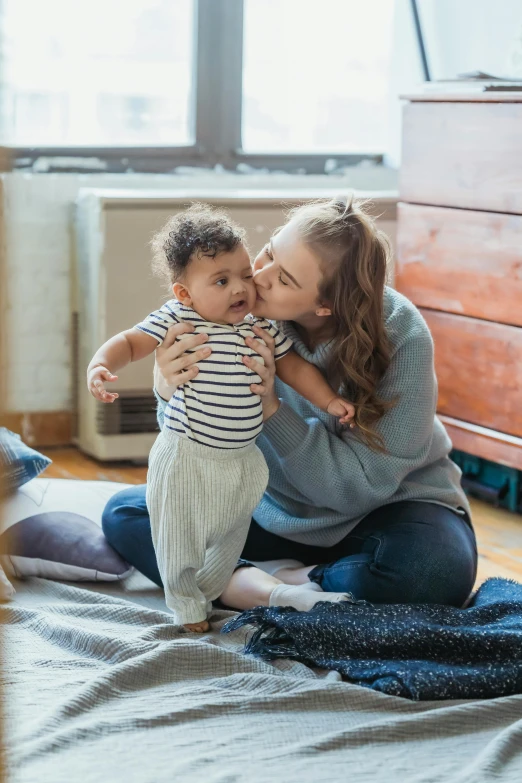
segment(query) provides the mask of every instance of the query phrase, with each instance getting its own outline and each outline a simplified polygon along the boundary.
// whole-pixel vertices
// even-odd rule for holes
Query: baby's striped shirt
[[[260,377],[242,363],[242,356],[252,356],[263,364],[263,359],[244,342],[248,336],[258,339],[252,329],[254,324],[266,330],[275,339],[275,360],[282,358],[292,347],[292,341],[271,322],[249,315],[240,323],[233,325],[223,325],[206,321],[192,309],[172,299],[134,327],[158,339],[158,344],[162,343],[170,326],[185,321],[194,325],[195,333],[209,334],[208,346],[213,350],[209,358],[198,361],[199,372],[197,376],[176,389],[167,406],[165,413],[165,426],[199,443],[216,448],[240,448],[255,440],[261,431],[263,422],[261,398],[250,390],[250,384],[260,382]],[[177,340],[186,339],[191,334],[182,334]],[[190,349],[189,354],[199,349]]]

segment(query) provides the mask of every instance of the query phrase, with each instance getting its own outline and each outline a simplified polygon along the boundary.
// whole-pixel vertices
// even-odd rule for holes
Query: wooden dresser
[[[522,86],[520,92],[427,93],[406,97],[403,119],[403,150],[398,217],[396,287],[419,307],[431,330],[435,344],[435,360],[439,386],[438,411],[456,449],[522,470]]]

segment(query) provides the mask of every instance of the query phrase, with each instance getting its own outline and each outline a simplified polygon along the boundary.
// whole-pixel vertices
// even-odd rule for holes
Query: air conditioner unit
[[[75,226],[76,240],[73,316],[73,330],[75,337],[75,390],[77,417],[76,443],[84,451],[100,460],[146,460],[157,433],[155,399],[152,392],[153,356],[133,364],[118,373],[119,379],[109,387],[121,396],[112,404],[100,403],[91,396],[86,387],[85,374],[88,364],[98,347],[115,334],[134,325],[169,298],[163,283],[152,275],[150,267],[150,240],[172,214],[184,209],[195,200],[226,208],[233,219],[246,229],[251,253],[257,253],[284,219],[284,209],[314,198],[333,196],[337,191],[323,189],[283,191],[239,190],[231,192],[192,190],[128,191],[84,188],[80,190],[76,206]],[[378,214],[383,214],[383,203],[392,201],[389,195],[376,203]]]

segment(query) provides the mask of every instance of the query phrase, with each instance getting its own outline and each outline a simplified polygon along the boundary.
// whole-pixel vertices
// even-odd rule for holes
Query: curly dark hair
[[[154,273],[163,278],[169,286],[179,280],[193,258],[206,256],[213,259],[221,252],[231,252],[240,244],[246,245],[246,231],[231,220],[226,211],[201,203],[194,203],[187,209],[171,217],[163,228],[153,237],[151,244],[153,252],[152,267]]]

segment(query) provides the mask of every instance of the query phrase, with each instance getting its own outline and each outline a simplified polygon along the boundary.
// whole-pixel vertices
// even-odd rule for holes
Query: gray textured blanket
[[[212,633],[200,637],[183,632],[164,609],[160,596],[84,589],[34,579],[18,586],[14,602],[0,608],[4,625],[7,741],[14,783],[154,783],[181,781],[270,783],[405,782],[484,783],[522,780],[522,695],[486,701],[414,703],[342,682],[338,673],[313,670],[295,662],[280,660],[273,664],[241,655],[248,627],[224,636],[217,632],[232,613],[220,611],[212,615]]]

